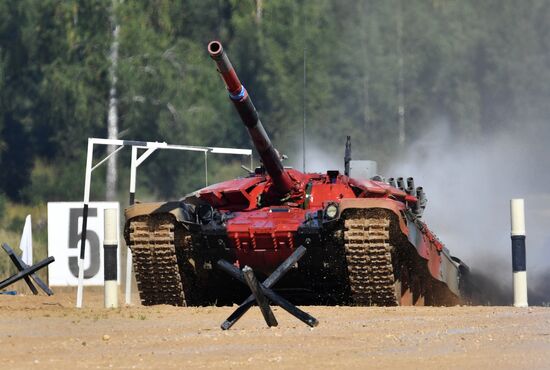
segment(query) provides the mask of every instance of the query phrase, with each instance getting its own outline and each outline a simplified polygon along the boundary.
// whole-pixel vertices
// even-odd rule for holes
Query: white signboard
[[[49,202],[48,207],[48,255],[55,257],[55,261],[48,268],[49,286],[78,286],[78,265],[83,217],[83,202]],[[115,208],[119,210],[119,202],[89,202],[84,265],[84,286],[103,285],[104,276],[103,271],[104,267],[103,260],[104,210],[108,208]],[[118,265],[117,271],[120,271],[120,239],[117,258]],[[120,283],[120,272],[117,276]]]

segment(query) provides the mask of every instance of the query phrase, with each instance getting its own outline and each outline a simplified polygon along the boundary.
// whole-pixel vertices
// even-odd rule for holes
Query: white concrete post
[[[104,248],[104,298],[105,308],[118,308],[118,286],[117,282],[118,270],[117,252],[118,244],[118,214],[117,209],[113,208],[104,210],[104,240],[103,244]]]
[[[522,199],[512,199],[510,203],[511,217],[512,260],[513,272],[514,307],[528,307],[527,287],[526,264],[525,230],[524,200]]]

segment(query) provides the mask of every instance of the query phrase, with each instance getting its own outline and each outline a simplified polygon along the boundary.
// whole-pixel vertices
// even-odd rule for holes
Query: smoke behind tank
[[[361,179],[370,179],[378,174],[378,169],[377,162],[370,160],[350,160],[350,177]]]
[[[548,190],[550,174],[547,170],[550,148],[547,144],[550,136],[550,127],[544,124],[526,123],[522,128],[505,128],[474,140],[461,140],[453,136],[450,123],[439,121],[418,140],[409,144],[406,151],[396,158],[385,173],[414,175],[416,183],[423,186],[431,203],[424,216],[426,221],[453,253],[469,265],[475,273],[485,293],[485,304],[512,304],[512,270],[510,240],[509,200],[513,198],[525,198],[526,210],[527,257],[529,304],[550,304],[550,292],[548,280],[550,265],[550,194]]]

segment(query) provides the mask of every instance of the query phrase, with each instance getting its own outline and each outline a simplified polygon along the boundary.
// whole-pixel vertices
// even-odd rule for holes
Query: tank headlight
[[[334,204],[329,204],[331,205],[328,205],[325,211],[325,214],[328,219],[332,219],[336,217],[338,211],[338,207]]]

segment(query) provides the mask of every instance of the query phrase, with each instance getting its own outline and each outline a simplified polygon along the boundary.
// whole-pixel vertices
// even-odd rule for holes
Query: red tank
[[[317,304],[390,305],[439,305],[456,304],[461,300],[462,277],[468,268],[450,253],[421,220],[426,201],[422,187],[415,188],[412,178],[407,179],[407,184],[399,177],[397,186],[393,181],[349,178],[349,141],[347,145],[346,172],[306,173],[283,167],[282,162],[265,131],[250,97],[238,77],[220,43],[214,40],[208,46],[208,52],[217,65],[218,71],[262,161],[262,166],[249,176],[220,183],[196,191],[194,195],[177,202],[136,204],[126,210],[126,240],[133,252],[134,266],[142,303],[183,305],[228,304],[241,301],[247,294],[240,285],[215,269],[216,261],[223,258],[241,267],[249,265],[259,274],[268,275],[300,245],[307,247],[306,256],[277,285],[278,290],[298,303]]]

